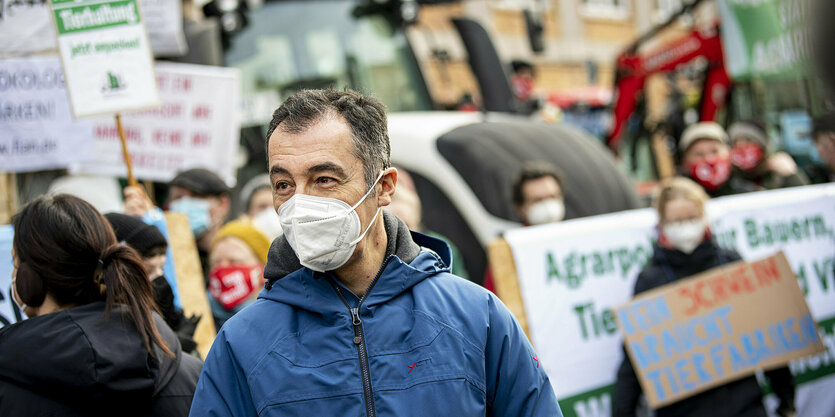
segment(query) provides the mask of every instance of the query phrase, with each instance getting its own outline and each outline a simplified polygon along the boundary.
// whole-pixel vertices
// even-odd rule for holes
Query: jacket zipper
[[[375,277],[360,299],[356,308],[351,308],[341,291],[338,285],[330,278],[329,281],[339,297],[348,309],[351,315],[354,334],[353,342],[357,348],[363,384],[364,397],[366,408],[366,413],[368,417],[375,417],[376,414],[370,377],[370,371],[361,318],[360,317],[360,309],[362,304],[380,277],[388,262],[394,256],[390,255],[385,259]]]

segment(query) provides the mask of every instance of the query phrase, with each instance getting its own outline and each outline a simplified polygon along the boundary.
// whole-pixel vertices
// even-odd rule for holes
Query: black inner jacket
[[[183,356],[178,339],[158,315],[154,315],[157,327],[162,337],[176,357],[168,356],[157,347],[153,358],[145,348],[139,332],[127,315],[127,307],[116,304],[109,318],[104,319],[105,302],[96,302],[54,313],[31,318],[0,329],[0,415],[29,415],[12,413],[46,409],[71,409],[79,414],[100,415],[108,409],[118,416],[139,413],[148,408],[152,398],[166,388],[178,372]]]

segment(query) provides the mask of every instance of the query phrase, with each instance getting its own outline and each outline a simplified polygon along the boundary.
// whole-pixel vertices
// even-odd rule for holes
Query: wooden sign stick
[[[136,179],[133,174],[132,164],[129,152],[128,151],[126,139],[123,126],[121,121],[121,117],[118,112],[115,116],[118,131],[122,147],[123,152],[123,156],[126,164],[127,170],[127,174],[128,184],[131,186],[138,186],[138,183]]]

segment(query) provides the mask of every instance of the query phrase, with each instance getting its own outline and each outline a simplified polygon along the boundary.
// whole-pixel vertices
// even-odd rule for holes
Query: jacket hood
[[[386,256],[379,274],[380,278],[368,294],[364,305],[372,305],[382,303],[408,289],[424,279],[440,272],[449,272],[452,260],[450,247],[441,240],[418,233],[410,231],[402,220],[384,209],[383,220],[387,236]],[[329,272],[319,273],[302,266],[286,239],[282,235],[272,243],[264,275],[268,282],[258,298],[276,301],[313,311],[321,312],[325,310],[344,312],[344,307],[329,282],[339,282]]]
[[[126,306],[115,306],[109,318],[103,317],[105,302],[96,302],[30,319],[0,329],[0,378],[39,394],[66,403],[73,403],[100,408],[110,404],[122,407],[133,405],[146,406],[149,399],[167,385],[177,372],[182,353],[176,336],[158,315],[154,316],[158,330],[176,357],[167,356],[156,346],[155,359],[145,349],[140,334],[128,316]]]

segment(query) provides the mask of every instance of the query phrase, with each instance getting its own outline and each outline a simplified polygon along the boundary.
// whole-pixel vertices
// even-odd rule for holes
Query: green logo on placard
[[[126,86],[122,79],[122,77],[108,70],[107,74],[107,78],[105,84],[102,88],[103,93],[110,93],[118,91],[124,89]]]

